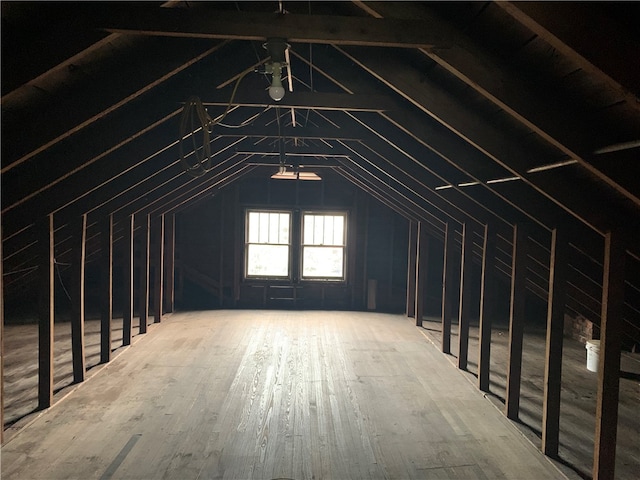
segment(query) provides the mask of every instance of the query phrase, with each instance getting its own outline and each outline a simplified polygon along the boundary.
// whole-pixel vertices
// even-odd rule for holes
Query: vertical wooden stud
[[[2,240],[1,225],[0,228],[0,444],[2,444],[4,439],[3,430],[4,432],[4,356],[5,358],[4,349],[4,276],[2,246]]]
[[[490,356],[491,342],[493,305],[495,301],[495,285],[493,278],[495,267],[496,239],[495,231],[492,225],[486,224],[484,232],[480,305],[479,334],[478,371],[478,388],[482,391],[489,392],[490,388]]]
[[[626,255],[625,243],[621,234],[616,231],[605,234],[605,245],[603,274],[602,307],[600,326],[600,341],[598,375],[598,389],[597,393],[593,475],[594,480],[614,480],[618,415],[622,321],[624,312],[625,268]]]
[[[462,244],[461,261],[460,280],[459,303],[458,332],[458,354],[457,365],[459,369],[466,370],[468,363],[469,333],[470,320],[472,307],[471,298],[471,286],[473,249],[473,230],[466,222],[462,227]]]
[[[417,235],[416,262],[415,301],[415,322],[416,326],[422,326],[423,321],[426,283],[428,260],[429,241],[424,222],[418,222],[417,231]]]
[[[566,282],[568,267],[568,241],[558,229],[552,230],[551,244],[547,320],[543,407],[542,430],[542,449],[546,456],[557,457],[559,445],[559,429],[561,394],[561,380],[563,345],[564,315],[566,296]]]
[[[456,274],[454,267],[454,254],[455,242],[453,224],[450,222],[446,224],[444,252],[443,274],[442,287],[442,316],[441,320],[442,324],[442,352],[446,354],[450,354],[451,350],[450,346],[451,342],[451,322],[454,308],[453,299],[453,293]]]
[[[406,315],[411,318],[415,317],[416,287],[416,273],[418,230],[418,224],[414,221],[409,221],[409,236],[408,243],[407,266],[407,284],[406,307]]]
[[[509,419],[516,420],[519,414],[519,408],[523,343],[524,327],[527,261],[528,255],[528,240],[525,225],[514,225],[511,289],[509,339],[509,349],[505,406],[506,414]]]
[[[162,214],[158,216],[155,222],[155,235],[156,239],[155,272],[154,303],[154,323],[160,323],[162,319],[163,309],[163,280],[164,258],[164,215]]]
[[[139,303],[139,333],[143,334],[147,332],[148,319],[149,315],[149,294],[150,236],[150,217],[148,214],[141,217],[141,235],[140,270]]]
[[[39,301],[38,305],[39,315],[39,347],[38,354],[39,358],[38,381],[38,409],[49,408],[53,402],[53,389],[54,317],[54,270],[55,266],[54,249],[54,233],[53,214],[47,216],[37,222],[38,238],[37,244],[38,252]]]
[[[101,302],[100,308],[101,312],[101,344],[100,353],[101,363],[108,363],[111,359],[112,316],[113,262],[113,217],[111,214],[102,219],[100,226],[101,250],[100,262],[101,288],[100,296]]]
[[[174,292],[175,288],[175,214],[166,216],[165,223],[165,261],[164,300],[164,310],[166,313],[170,313],[174,311],[175,298]]]
[[[134,304],[134,285],[133,281],[134,277],[134,215],[131,215],[122,222],[125,224],[123,243],[124,250],[123,255],[123,337],[122,344],[125,346],[131,344],[132,338],[132,327]]]
[[[71,268],[72,281],[70,285],[71,309],[71,331],[72,353],[73,377],[75,383],[79,383],[84,381],[86,368],[84,334],[85,312],[85,254],[86,228],[87,216],[83,214],[72,222],[73,231],[72,234],[72,251]]]
[[[226,213],[225,208],[225,200],[226,196],[222,195],[220,198],[220,218],[218,223],[219,225],[219,261],[218,284],[218,304],[221,309],[224,304],[224,273],[225,261],[224,263],[226,241],[225,243],[225,217]]]
[[[233,296],[233,306],[235,307],[240,299],[241,285],[241,281],[244,275],[244,257],[245,233],[244,231],[245,227],[246,219],[240,206],[239,195],[239,187],[237,183],[234,186],[234,197],[235,213],[234,217],[235,225],[235,238],[238,240],[234,242],[234,261]]]

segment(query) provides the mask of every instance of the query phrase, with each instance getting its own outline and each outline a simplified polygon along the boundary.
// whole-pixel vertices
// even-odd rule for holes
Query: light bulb
[[[272,99],[276,101],[279,101],[284,97],[285,93],[285,89],[281,86],[273,86],[269,87],[269,94]]]
[[[282,68],[280,63],[274,62],[272,65],[272,82],[269,88],[269,94],[272,99],[276,101],[280,101],[284,97],[285,93],[285,89],[282,85],[281,78],[281,70]]]

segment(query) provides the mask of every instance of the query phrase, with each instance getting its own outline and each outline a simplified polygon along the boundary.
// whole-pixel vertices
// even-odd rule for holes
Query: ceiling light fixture
[[[472,186],[480,184],[481,183],[477,181],[474,181],[470,182],[462,183],[458,184],[459,187],[463,187]]]
[[[302,172],[295,170],[286,171],[286,167],[281,167],[278,172],[272,175],[270,179],[285,180],[303,180],[318,181],[323,179],[319,175],[313,172]]]
[[[453,188],[453,185],[441,185],[443,186],[438,186],[433,189],[435,190],[442,190],[446,189]]]
[[[272,75],[272,79],[271,84],[268,90],[271,98],[275,101],[279,101],[285,96],[285,90],[282,84],[282,70],[283,66],[286,66],[286,58],[285,54],[290,46],[284,38],[269,38],[263,46],[268,51],[271,58],[271,62],[265,66],[266,73]]]

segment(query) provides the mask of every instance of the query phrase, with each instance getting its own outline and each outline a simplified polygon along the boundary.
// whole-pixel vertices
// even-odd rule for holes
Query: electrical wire
[[[232,106],[239,85],[242,79],[253,70],[248,70],[241,74],[236,81],[235,85],[224,113],[216,120],[210,117],[199,97],[195,96],[190,97],[183,108],[180,125],[179,150],[181,162],[186,172],[192,176],[197,177],[201,177],[212,169],[211,162],[210,137],[212,127],[218,124],[226,117]],[[190,141],[194,160],[190,161],[188,158],[191,154],[185,155],[185,141]],[[196,136],[200,131],[202,135],[202,147],[198,144]]]
[[[71,297],[62,279],[59,268],[59,264],[58,262],[54,260],[55,269],[60,283],[67,297],[70,301],[72,301]],[[71,265],[69,264],[63,264],[66,265]]]

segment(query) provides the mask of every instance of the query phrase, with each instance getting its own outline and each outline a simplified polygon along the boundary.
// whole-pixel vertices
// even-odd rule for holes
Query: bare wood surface
[[[616,443],[618,420],[621,348],[621,325],[625,291],[625,264],[626,260],[624,238],[619,232],[609,232],[605,237],[602,298],[602,313],[600,323],[601,332],[598,371],[598,380],[597,399],[595,415],[596,419],[593,476],[594,480],[613,480],[616,463]]]
[[[38,224],[38,259],[39,279],[38,312],[39,319],[38,348],[39,361],[38,372],[38,404],[39,408],[46,408],[50,406],[53,400],[53,360],[54,306],[55,291],[54,286],[54,270],[55,266],[54,245],[54,232],[53,215],[46,215]]]
[[[108,473],[115,478],[319,478],[563,478],[560,472],[437,350],[405,316],[356,312],[213,311],[173,314],[146,335],[135,337],[134,343],[63,401],[14,435],[2,449],[2,478],[98,478]]]

